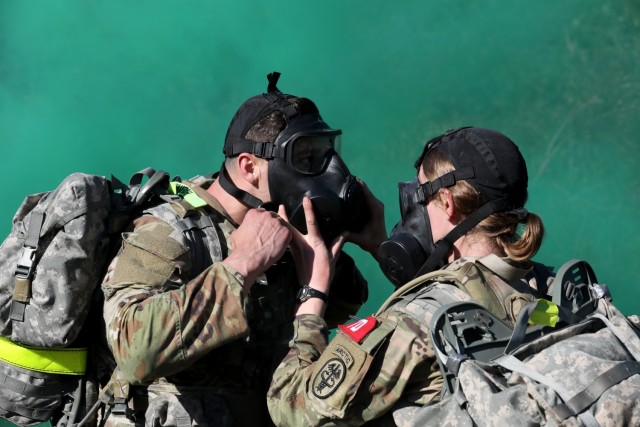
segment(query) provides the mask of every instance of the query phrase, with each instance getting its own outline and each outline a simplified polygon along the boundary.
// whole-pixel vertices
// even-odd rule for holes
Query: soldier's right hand
[[[223,262],[239,272],[245,279],[245,290],[248,291],[259,275],[263,273],[272,265],[281,258],[285,250],[291,241],[292,235],[287,223],[275,213],[258,208],[249,210],[240,225],[230,236],[230,254]]]

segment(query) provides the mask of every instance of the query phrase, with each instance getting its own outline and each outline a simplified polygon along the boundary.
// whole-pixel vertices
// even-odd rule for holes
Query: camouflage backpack
[[[71,425],[87,413],[97,399],[97,387],[88,350],[101,326],[93,321],[101,322],[101,292],[97,292],[109,262],[115,254],[121,241],[121,233],[134,217],[146,210],[167,219],[168,205],[183,207],[173,214],[174,220],[168,222],[179,230],[197,248],[201,245],[220,245],[213,231],[203,231],[208,227],[213,228],[211,219],[204,214],[191,215],[195,203],[187,197],[190,190],[176,178],[171,182],[167,173],[147,168],[133,175],[127,185],[114,178],[76,173],[67,177],[52,191],[27,196],[14,216],[12,230],[0,247],[0,417],[24,425],[56,419],[59,425]],[[197,253],[210,253],[206,249]]]
[[[399,414],[403,425],[424,426],[436,420],[439,426],[519,426],[530,425],[559,426],[640,425],[640,321],[637,316],[626,317],[612,304],[606,285],[598,285],[591,267],[583,261],[574,260],[567,263],[559,270],[552,286],[552,301],[541,300],[523,308],[514,329],[508,326],[479,304],[469,301],[446,304],[436,311],[430,325],[431,338],[445,382],[442,401],[411,411],[411,421],[407,423],[407,413]]]

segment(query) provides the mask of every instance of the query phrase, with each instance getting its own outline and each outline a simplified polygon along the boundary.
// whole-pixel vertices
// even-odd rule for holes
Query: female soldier
[[[522,306],[541,296],[537,285],[546,288],[547,277],[535,276],[531,259],[540,247],[543,235],[543,224],[538,216],[525,210],[528,179],[525,162],[517,146],[505,135],[492,130],[468,127],[450,131],[429,141],[416,164],[418,175],[414,183],[400,184],[402,220],[391,233],[391,239],[383,243],[371,224],[368,231],[370,237],[346,235],[347,240],[370,239],[368,243],[359,242],[361,247],[379,247],[377,257],[383,270],[394,281],[440,269],[456,275],[457,280],[431,279],[391,302],[378,314],[341,327],[334,339],[327,346],[327,328],[322,316],[325,304],[321,296],[302,298],[294,322],[294,333],[289,352],[275,372],[268,396],[270,414],[277,425],[360,425],[375,419],[372,424],[383,424],[401,416],[403,408],[420,406],[438,400],[443,382],[429,337],[428,324],[437,307],[451,302],[474,300],[488,308],[495,315],[512,326]],[[331,253],[338,253],[335,244],[330,254],[313,234],[317,234],[312,226],[307,237],[295,236],[294,241],[301,253],[312,252],[317,256],[306,256],[310,264],[307,283],[318,293],[327,294],[329,285]],[[378,226],[384,231],[380,203],[371,195],[372,204],[378,204]],[[313,214],[307,201],[307,216]]]

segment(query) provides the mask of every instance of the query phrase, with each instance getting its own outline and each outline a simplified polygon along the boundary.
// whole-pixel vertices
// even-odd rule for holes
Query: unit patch
[[[364,339],[366,335],[370,332],[376,327],[377,323],[376,319],[372,316],[368,317],[346,325],[339,325],[339,329],[353,339],[355,342],[360,343]]]
[[[316,375],[313,381],[313,386],[312,391],[315,396],[321,399],[325,399],[335,392],[338,387],[344,380],[346,376],[346,372],[347,368],[345,362],[340,358],[333,358],[326,362]]]
[[[351,367],[353,363],[353,358],[347,349],[342,346],[338,345],[331,351],[337,356],[343,360],[347,368]]]

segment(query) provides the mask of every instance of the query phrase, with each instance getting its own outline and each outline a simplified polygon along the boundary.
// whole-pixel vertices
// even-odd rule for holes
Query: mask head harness
[[[390,239],[384,242],[379,249],[379,260],[384,273],[397,287],[418,276],[433,271],[443,266],[447,255],[457,240],[490,215],[497,212],[511,212],[522,221],[528,213],[524,207],[527,196],[528,175],[525,162],[518,148],[509,138],[498,132],[481,128],[465,127],[449,131],[427,142],[415,166],[418,171],[425,158],[435,150],[441,151],[452,163],[455,169],[431,181],[420,184],[417,179],[399,184],[401,220],[392,230]],[[426,205],[431,197],[441,188],[451,187],[461,180],[467,181],[486,201],[482,206],[470,214],[437,243],[433,241]]]
[[[250,153],[269,161],[269,188],[272,200],[266,203],[236,186],[231,179],[223,164],[219,178],[222,189],[252,208],[261,207],[275,211],[280,203],[284,205],[291,223],[301,231],[306,232],[306,224],[302,207],[302,198],[307,195],[312,201],[322,235],[328,241],[345,230],[358,231],[366,222],[368,213],[361,188],[339,156],[341,130],[331,128],[322,118],[315,104],[306,98],[298,98],[297,109],[290,95],[283,94],[276,86],[281,73],[274,72],[267,75],[268,83],[267,93],[250,98],[242,104],[232,120],[227,132],[223,152],[227,158],[243,153]],[[256,141],[245,138],[247,134],[259,121],[275,112],[281,112],[286,125],[272,141]]]

